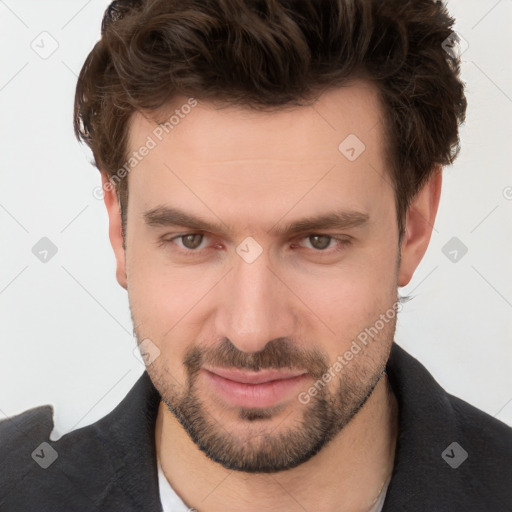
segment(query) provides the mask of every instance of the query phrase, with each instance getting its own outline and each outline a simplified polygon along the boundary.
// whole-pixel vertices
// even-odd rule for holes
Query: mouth
[[[203,368],[201,372],[207,380],[209,385],[221,399],[231,405],[249,408],[263,408],[273,406],[296,395],[300,387],[304,387],[310,376],[306,371],[297,371],[266,369],[258,371],[250,371],[226,368]]]

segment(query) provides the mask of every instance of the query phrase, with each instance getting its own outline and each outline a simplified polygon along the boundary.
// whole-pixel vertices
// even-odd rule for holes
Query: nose
[[[272,268],[266,250],[252,263],[247,262],[236,254],[233,260],[233,268],[222,282],[218,290],[220,296],[216,313],[216,334],[220,337],[226,337],[240,350],[247,352],[256,352],[262,350],[270,340],[281,337],[294,337],[296,327],[297,313],[293,308],[297,303],[292,293],[279,277],[279,272]]]

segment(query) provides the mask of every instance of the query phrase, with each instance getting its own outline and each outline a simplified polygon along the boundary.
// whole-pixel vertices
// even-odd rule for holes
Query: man
[[[91,147],[101,175],[119,284],[128,291],[134,330],[148,369],[120,405],[103,419],[51,443],[52,408],[36,408],[0,424],[4,472],[0,486],[0,510],[203,511],[501,511],[512,510],[512,429],[444,391],[420,363],[392,341],[402,300],[397,291],[409,282],[428,246],[439,203],[443,166],[452,163],[458,151],[458,125],[464,121],[466,104],[456,57],[441,46],[452,34],[453,21],[442,4],[428,0],[334,1],[156,1],[113,2],[105,14],[101,38],[84,64],[76,87],[75,133]]]

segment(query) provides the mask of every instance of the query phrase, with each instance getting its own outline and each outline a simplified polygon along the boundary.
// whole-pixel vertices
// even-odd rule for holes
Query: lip
[[[271,407],[294,395],[294,391],[308,380],[309,374],[303,371],[288,371],[269,369],[257,371],[248,371],[237,369],[215,368],[203,368],[202,372],[215,392],[225,401],[238,407],[259,408]]]
[[[293,378],[306,373],[305,371],[294,371],[296,372],[271,369],[265,369],[257,371],[249,371],[233,368],[234,369],[226,368],[213,368],[215,369],[205,368],[208,371],[226,379],[236,382],[250,384],[260,384],[272,381]]]

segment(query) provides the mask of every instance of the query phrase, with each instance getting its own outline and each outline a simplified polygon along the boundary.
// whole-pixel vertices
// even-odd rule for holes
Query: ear
[[[429,180],[417,194],[413,199],[407,213],[406,220],[406,227],[401,246],[401,260],[398,278],[398,286],[406,286],[410,281],[416,269],[423,257],[427,249],[431,236],[438,208],[440,197],[442,181],[442,168],[438,166]]]
[[[121,214],[115,186],[110,182],[107,175],[102,170],[101,174],[102,178],[102,186],[104,197],[104,201],[109,217],[109,236],[116,260],[116,277],[118,282],[123,288],[127,289],[126,263],[125,250],[123,246],[122,225]]]

